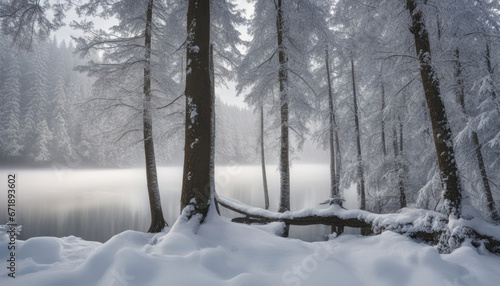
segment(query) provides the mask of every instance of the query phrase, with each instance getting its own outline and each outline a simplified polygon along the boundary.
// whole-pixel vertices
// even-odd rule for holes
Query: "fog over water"
[[[88,240],[105,241],[114,235],[128,229],[146,231],[149,226],[149,204],[147,195],[146,178],[144,169],[31,169],[9,170],[0,170],[2,177],[6,177],[8,172],[14,171],[18,178],[16,215],[17,223],[23,226],[19,239],[25,239],[36,236],[55,236],[59,237],[73,235]],[[264,207],[261,166],[256,165],[236,165],[216,167],[216,188],[219,195],[239,200],[247,204],[258,207]],[[318,204],[329,196],[329,166],[325,164],[296,164],[291,167],[291,210],[298,210],[304,208],[325,208]],[[179,205],[182,180],[182,167],[158,167],[159,181],[163,211],[169,226],[173,225],[180,212]],[[310,241],[323,239],[329,232],[329,226],[302,226],[291,228],[290,236]],[[276,165],[269,165],[267,169],[271,210],[277,210],[279,199],[279,173]],[[347,208],[356,208],[357,204],[355,188],[350,188],[345,194]],[[6,200],[2,198],[0,221],[6,223]],[[222,214],[227,217],[236,217],[236,213],[221,208]]]

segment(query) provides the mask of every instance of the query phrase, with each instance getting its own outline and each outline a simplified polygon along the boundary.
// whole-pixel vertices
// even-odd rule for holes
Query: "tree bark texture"
[[[386,138],[385,129],[384,110],[385,112],[385,88],[383,80],[381,74],[381,139],[382,151],[384,158],[387,157]]]
[[[269,197],[267,179],[266,171],[265,156],[264,132],[264,104],[262,103],[260,107],[260,131],[261,163],[262,168],[263,188],[264,192],[265,208],[267,211],[269,208]]]
[[[358,194],[360,202],[360,210],[366,210],[365,185],[364,172],[362,164],[362,155],[360,134],[359,119],[359,115],[357,99],[356,85],[355,78],[354,61],[351,56],[351,74],[352,78],[353,100],[353,104],[354,112],[356,141],[357,153],[357,162]]]
[[[403,161],[403,142],[404,144],[403,137],[403,123],[401,119],[400,118],[399,127],[399,133],[400,139],[399,144],[400,142],[399,156],[397,161],[398,165],[399,175],[398,175],[400,194],[400,208],[403,208],[407,206],[407,203],[405,191],[405,185],[404,181],[405,173],[405,167]]]
[[[215,130],[216,126],[215,109],[215,73],[214,69],[213,48],[213,44],[210,44],[209,55],[209,66],[211,85],[211,106],[212,110],[211,123],[210,159],[210,180],[211,192],[215,192]]]
[[[143,102],[143,131],[145,158],[148,194],[150,206],[151,222],[148,232],[153,233],[160,232],[167,224],[163,216],[157,177],[157,172],[155,160],[155,155],[153,139],[153,131],[151,109],[151,61],[152,23],[153,0],[149,0],[146,13],[145,44],[145,49],[144,86],[143,91],[144,95]]]
[[[213,44],[210,44],[209,53],[209,68],[211,84],[211,107],[212,111],[211,122],[211,130],[210,163],[210,190],[212,196],[216,193],[215,184],[215,156],[216,122],[215,99],[215,74],[214,61]],[[215,206],[218,214],[220,215],[220,211],[217,203]]]
[[[285,26],[282,5],[282,0],[277,0],[277,19],[276,23],[278,51],[279,67],[280,108],[281,131],[280,146],[280,197],[279,212],[290,211],[290,183],[289,160],[289,129],[288,125],[289,117],[288,77],[288,58],[287,56],[284,42],[285,38]],[[288,237],[289,227],[287,224],[282,234],[284,237]]]
[[[337,152],[338,148],[339,147],[334,145],[339,143],[336,125],[335,115],[334,108],[333,99],[333,95],[330,72],[329,59],[328,46],[325,52],[325,63],[327,76],[328,86],[329,117],[329,139],[330,161],[330,195],[332,198],[340,196],[339,186],[340,172],[338,164],[339,164],[339,159],[336,158],[336,151],[338,157],[340,152]],[[332,225],[331,228],[331,233],[337,233],[339,235],[344,232],[344,227]]]
[[[399,208],[403,208],[407,206],[405,191],[405,187],[402,173],[404,170],[403,171],[402,160],[402,146],[401,142],[398,148],[398,135],[396,127],[394,125],[393,132],[393,139],[394,157],[396,164],[397,176],[399,192]],[[400,124],[400,142],[402,141],[402,124]]]
[[[331,198],[339,196],[339,188],[337,178],[337,173],[336,166],[337,162],[335,156],[335,140],[336,126],[334,109],[332,87],[331,82],[329,62],[329,58],[328,47],[325,51],[325,63],[327,76],[328,86],[328,91],[329,113],[329,139],[330,161],[330,194]]]
[[[280,90],[281,122],[280,166],[280,200],[279,211],[282,212],[290,210],[290,195],[289,160],[289,131],[288,122],[289,116],[288,93],[288,69],[287,64],[288,60],[284,43],[285,33],[285,26],[281,0],[277,0],[277,19],[276,23],[277,27],[277,37],[279,66],[279,86]]]
[[[211,102],[211,84],[209,68],[210,13],[210,1],[202,0],[189,0],[187,16],[187,29],[186,86],[185,90],[186,104],[186,118],[184,160],[183,181],[181,199],[181,210],[189,205],[193,205],[195,213],[207,214],[210,202],[210,164],[212,107]]]
[[[449,126],[444,104],[441,97],[439,77],[438,77],[432,64],[429,36],[424,21],[422,10],[417,9],[417,1],[413,0],[407,0],[407,6],[411,19],[411,26],[410,30],[414,36],[416,51],[420,66],[420,71],[423,87],[432,125],[435,146],[443,189],[444,206],[448,215],[459,217],[461,209],[462,188],[456,163],[451,130]]]

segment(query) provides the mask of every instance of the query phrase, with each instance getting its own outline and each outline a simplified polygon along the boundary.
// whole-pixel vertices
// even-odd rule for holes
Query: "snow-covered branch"
[[[403,208],[398,213],[382,214],[377,214],[361,210],[347,210],[336,203],[325,209],[305,209],[280,213],[249,206],[236,200],[218,196],[217,201],[221,206],[247,216],[247,219],[237,219],[236,221],[263,223],[278,221],[291,225],[310,225],[317,224],[343,226],[358,228],[371,228],[376,235],[388,230],[402,234],[434,244],[439,244],[444,240],[457,239],[461,242],[468,237],[477,243],[484,243],[485,247],[492,252],[500,253],[500,227],[491,224],[479,218],[468,220],[462,219],[449,221],[446,216],[440,213],[428,210],[420,209]]]

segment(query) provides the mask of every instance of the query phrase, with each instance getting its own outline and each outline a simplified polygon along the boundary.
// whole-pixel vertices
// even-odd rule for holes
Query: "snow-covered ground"
[[[126,231],[115,236],[105,243],[85,241],[75,237],[38,237],[16,242],[16,279],[8,277],[8,270],[5,266],[9,253],[6,247],[0,247],[0,285],[66,285],[70,286],[87,285],[123,286],[128,285],[212,285],[367,285],[395,286],[408,285],[492,286],[500,283],[500,257],[474,248],[467,243],[450,254],[441,255],[432,247],[391,232],[386,232],[378,236],[364,237],[353,235],[344,235],[327,241],[310,243],[295,239],[284,239],[273,234],[281,226],[278,222],[265,226],[252,226],[236,224],[217,216],[210,216],[200,226],[194,218],[188,221],[182,216],[173,226],[158,234],[149,234],[133,231]],[[0,230],[0,245],[6,246],[9,241],[3,226]]]

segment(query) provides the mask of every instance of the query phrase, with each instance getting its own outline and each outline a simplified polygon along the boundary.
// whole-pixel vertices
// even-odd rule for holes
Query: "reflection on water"
[[[149,214],[145,171],[141,169],[53,170],[49,169],[41,170],[16,170],[18,179],[16,215],[17,223],[23,225],[20,240],[35,236],[63,236],[74,235],[88,240],[105,241],[114,235],[128,229],[143,231],[149,228]],[[220,195],[236,199],[253,206],[263,207],[264,203],[261,170],[260,166],[224,166],[215,168],[216,189]],[[320,208],[319,203],[329,196],[329,165],[296,165],[291,167],[291,209],[296,210],[304,208]],[[158,167],[162,205],[165,217],[171,227],[180,213],[179,205],[182,180],[182,167],[177,167]],[[322,239],[329,231],[329,226],[302,226],[291,228],[290,236],[310,241]],[[276,166],[267,166],[271,210],[277,210],[279,199],[279,173]],[[5,194],[0,207],[0,223],[7,222]],[[352,208],[356,206],[355,192],[349,192],[347,206]],[[232,217],[238,215],[227,210],[223,210],[223,216]],[[1,178],[7,178],[7,170],[0,170]]]

